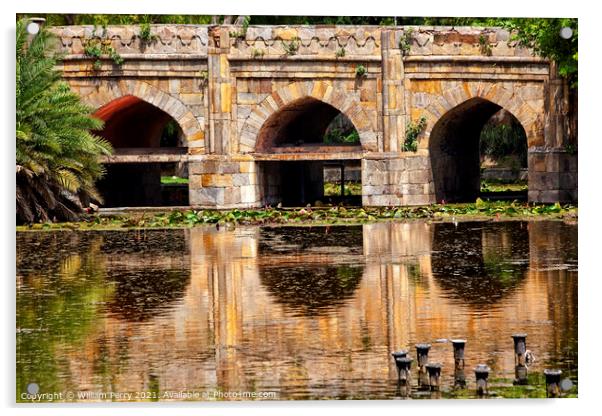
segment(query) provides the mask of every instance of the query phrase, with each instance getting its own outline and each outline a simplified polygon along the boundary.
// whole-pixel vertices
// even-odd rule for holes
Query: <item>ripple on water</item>
[[[259,390],[276,391],[281,399],[363,398],[404,398],[396,383],[397,373],[389,352],[406,347],[414,358],[416,342],[431,342],[430,360],[443,363],[442,389],[453,388],[453,353],[449,338],[466,338],[466,372],[468,379],[475,364],[486,363],[492,368],[492,378],[512,379],[514,370],[511,334],[520,330],[528,333],[527,344],[538,359],[529,371],[540,372],[547,366],[558,366],[577,382],[577,225],[540,221],[530,223],[514,222],[458,223],[460,224],[392,223],[345,227],[240,227],[232,231],[204,227],[182,230],[17,233],[17,383],[19,392],[32,380],[55,389],[103,389],[108,385],[123,391],[143,390],[152,385],[165,389],[193,389],[229,391]],[[415,378],[408,395],[413,398],[434,398],[430,392],[418,391]]]

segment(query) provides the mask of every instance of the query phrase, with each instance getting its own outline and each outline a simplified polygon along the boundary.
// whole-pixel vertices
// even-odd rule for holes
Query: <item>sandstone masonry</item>
[[[529,201],[539,202],[577,201],[577,134],[568,129],[568,88],[553,64],[516,45],[507,31],[497,28],[450,27],[296,26],[251,26],[245,30],[236,26],[152,25],[153,40],[143,41],[137,26],[109,26],[105,31],[89,26],[52,27],[66,58],[60,65],[65,81],[89,104],[101,112],[118,99],[133,96],[156,107],[176,121],[182,131],[185,154],[170,155],[157,152],[138,156],[118,152],[105,163],[174,161],[188,164],[190,204],[197,207],[230,208],[259,207],[274,199],[269,186],[282,186],[263,166],[268,162],[360,160],[362,171],[362,204],[378,206],[419,205],[437,202],[441,186],[469,157],[456,160],[456,165],[446,165],[470,140],[445,141],[477,120],[473,118],[503,108],[515,115],[525,130],[528,142]],[[344,148],[302,145],[297,148],[274,148],[271,141],[296,112],[316,111],[316,123],[321,124],[319,105],[335,109],[349,118],[358,132],[361,145]],[[94,68],[94,58],[85,55],[85,44],[94,38],[100,39],[121,55],[125,62],[118,66],[107,57],[102,58],[100,68]],[[407,124],[425,117],[426,125],[418,138],[417,152],[403,152]]]

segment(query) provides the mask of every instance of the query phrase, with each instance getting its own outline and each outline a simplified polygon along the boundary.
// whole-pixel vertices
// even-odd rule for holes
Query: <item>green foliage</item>
[[[336,52],[335,55],[337,58],[344,57],[346,53],[345,49],[344,47],[340,47]]]
[[[140,38],[143,44],[147,44],[157,40],[157,36],[151,33],[151,26],[149,22],[144,22],[140,24],[139,33]]]
[[[17,185],[16,189],[17,211],[17,221],[24,222],[77,219],[85,202],[91,199],[100,200],[93,183],[103,175],[104,169],[97,159],[100,154],[111,154],[111,146],[104,140],[91,134],[89,130],[99,130],[103,122],[90,116],[92,109],[81,103],[78,95],[69,90],[69,86],[60,80],[60,73],[54,70],[58,59],[52,52],[53,37],[43,28],[28,44],[28,35],[26,31],[26,21],[18,21],[17,26],[16,49],[16,161]]]
[[[557,61],[560,74],[570,80],[573,87],[577,87],[578,33],[577,19],[567,18],[490,18],[468,17],[398,17],[394,20],[390,17],[375,16],[253,16],[253,23],[259,25],[314,25],[318,24],[333,25],[379,25],[384,26],[396,24],[401,25],[479,26],[503,26],[516,32],[515,38],[520,44],[534,48],[539,55]],[[35,14],[46,18],[48,25],[94,25],[105,26],[109,24],[138,24],[142,23],[159,24],[210,24],[212,17],[205,15],[135,15],[79,14]],[[567,40],[560,38],[559,32],[562,27],[570,27],[574,30],[572,38]],[[409,51],[410,39],[406,34],[399,46],[404,54]],[[250,20],[246,19],[242,27],[245,34]],[[18,14],[17,19],[34,15]]]
[[[399,48],[401,51],[402,56],[405,56],[409,54],[411,48],[413,37],[413,28],[409,28],[404,30],[403,35],[400,39],[399,42]]]
[[[93,25],[97,26],[118,25],[134,25],[143,23],[156,24],[209,24],[211,21],[211,16],[205,15],[155,15],[133,14],[44,14],[36,13],[35,15],[31,14],[21,14],[17,15],[17,20],[25,17],[40,16],[46,18],[46,24],[51,26],[68,25]]]
[[[179,138],[181,130],[178,124],[175,120],[171,119],[165,125],[161,133],[160,146],[163,147],[173,147],[178,145]]]
[[[359,133],[354,128],[351,132],[346,132],[337,128],[328,130],[324,137],[324,144],[359,144],[360,142]]]
[[[577,154],[577,146],[574,144],[572,144],[568,143],[570,144],[565,144],[564,149],[565,147],[565,151],[570,155],[574,155]]]
[[[485,193],[490,192],[523,192],[528,190],[528,186],[527,181],[520,181],[522,180],[513,181],[507,182],[509,181],[487,180],[481,180],[481,187],[480,191]]]
[[[251,54],[253,58],[261,58],[264,56],[265,52],[265,50],[264,49],[260,49],[252,48],[252,50]]]
[[[532,48],[538,54],[543,57],[551,59],[557,63],[559,74],[568,79],[573,87],[577,88],[578,58],[578,20],[575,18],[543,18],[521,19],[514,18],[510,19],[503,19],[502,24],[508,29],[516,32],[514,39],[518,41],[520,45]],[[560,30],[564,27],[570,27],[574,33],[570,39],[563,39],[560,35]]]
[[[477,199],[475,203],[459,204],[447,204],[420,206],[347,208],[340,206],[329,206],[318,208],[298,208],[276,209],[269,207],[257,210],[191,210],[152,214],[145,213],[114,216],[90,215],[83,222],[56,224],[33,224],[26,227],[18,227],[18,231],[31,230],[47,230],[60,228],[81,229],[147,228],[186,227],[207,224],[246,225],[285,224],[358,224],[381,221],[398,220],[429,219],[435,221],[452,221],[460,219],[480,219],[489,217],[502,218],[527,218],[537,217],[577,219],[577,208],[571,205],[551,204],[532,204],[503,201],[491,202]]]
[[[95,36],[84,41],[84,55],[94,58],[93,67],[94,70],[100,70],[102,66],[101,57],[106,56],[110,59],[117,65],[123,64],[124,60],[113,47],[110,40],[107,36],[106,28],[103,29],[101,36]]]
[[[416,152],[418,145],[418,137],[423,130],[426,126],[426,118],[422,115],[418,121],[419,122],[408,122],[406,126],[406,130],[405,139],[402,148],[403,151],[407,151]]]
[[[480,137],[480,154],[483,156],[488,156],[494,159],[500,159],[507,156],[515,156],[519,159],[521,166],[527,166],[527,140],[525,132],[521,125],[517,122],[510,125],[502,124],[499,125],[487,124],[483,127]]]
[[[202,80],[206,81],[208,78],[208,71],[206,70],[202,70],[198,72],[198,77]]]
[[[243,22],[241,27],[240,30],[236,30],[232,31],[229,32],[230,37],[231,37],[237,40],[243,39],[247,36],[246,35],[250,21],[250,16],[246,16],[243,18]]]
[[[286,55],[293,56],[291,55],[296,55],[300,46],[299,39],[298,37],[294,37],[290,42],[282,41],[282,45]]]
[[[481,34],[479,37],[479,43],[481,54],[487,56],[491,56],[492,54],[492,50],[491,46],[487,37]]]
[[[362,78],[367,74],[367,70],[365,66],[360,64],[361,65],[356,66],[356,71],[355,69],[356,77],[358,78]]]
[[[169,185],[174,184],[187,184],[189,183],[189,179],[175,176],[162,176],[161,179],[161,184],[165,184]]]
[[[345,196],[361,196],[361,183],[352,181],[345,181]],[[324,182],[324,196],[340,196],[341,187],[340,182]]]

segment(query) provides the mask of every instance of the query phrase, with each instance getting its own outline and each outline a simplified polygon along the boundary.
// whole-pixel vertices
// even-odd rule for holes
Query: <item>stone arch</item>
[[[317,81],[294,82],[274,92],[256,105],[245,121],[240,131],[240,144],[239,148],[242,153],[248,153],[255,152],[257,148],[257,142],[260,131],[265,122],[272,116],[288,105],[303,98],[312,98],[330,105],[348,117],[358,132],[363,150],[377,151],[377,137],[374,124],[360,104],[359,93],[352,93],[337,88],[332,81]]]
[[[183,102],[171,95],[145,81],[135,80],[123,80],[112,83],[103,85],[99,88],[95,88],[90,94],[81,97],[84,102],[99,110],[114,101],[129,96],[135,97],[148,103],[160,109],[173,118],[179,125],[184,135],[183,139],[185,147],[189,147],[199,148],[201,152],[204,151],[204,138],[205,134],[203,128],[194,115]]]
[[[494,93],[484,97],[476,95],[465,100],[460,99],[465,97],[446,92],[437,102],[430,104],[428,108],[437,110],[444,99],[446,104],[455,104],[452,108],[448,109],[433,122],[433,111],[428,118],[425,142],[428,146],[429,156],[436,201],[464,202],[473,201],[479,195],[480,185],[480,155],[479,150],[481,131],[489,119],[501,109],[507,110],[521,125],[527,137],[527,150],[537,145],[538,128],[537,121],[538,116],[534,109],[517,94],[498,90]],[[531,165],[527,157],[528,168],[531,169]],[[515,110],[513,113],[508,107]]]
[[[446,88],[442,94],[436,96],[419,114],[426,117],[427,123],[419,144],[419,148],[426,149],[430,148],[430,136],[436,124],[451,110],[472,99],[479,98],[490,102],[510,112],[522,125],[527,136],[527,144],[529,148],[542,145],[544,141],[544,111],[543,104],[544,98],[543,85],[537,84],[488,82],[471,82],[459,82],[452,84],[452,88]]]

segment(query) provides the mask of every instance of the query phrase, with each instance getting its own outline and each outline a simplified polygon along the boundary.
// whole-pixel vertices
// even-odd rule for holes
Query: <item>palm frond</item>
[[[104,169],[99,160],[99,156],[112,154],[112,147],[107,141],[90,133],[103,127],[103,121],[91,116],[93,109],[81,102],[77,94],[70,90],[68,84],[60,80],[60,73],[55,70],[59,57],[53,47],[56,40],[49,32],[43,29],[30,40],[25,28],[26,21],[17,21],[16,52],[16,108],[17,220],[22,222],[45,221],[50,219],[67,220],[75,218],[82,210],[81,201],[91,199],[100,200],[93,183],[104,175]]]

